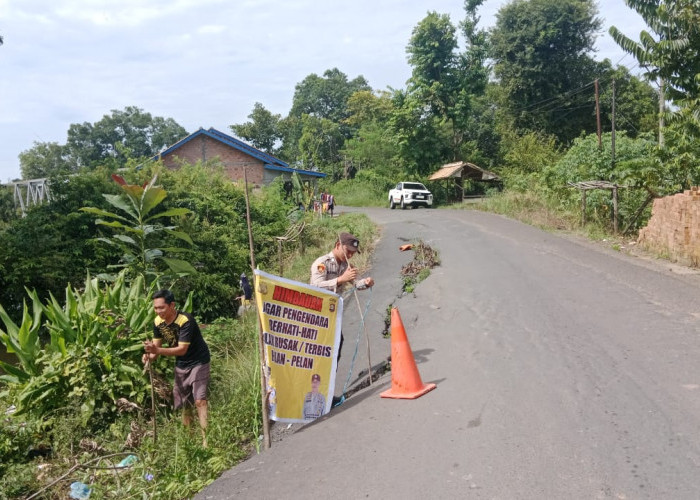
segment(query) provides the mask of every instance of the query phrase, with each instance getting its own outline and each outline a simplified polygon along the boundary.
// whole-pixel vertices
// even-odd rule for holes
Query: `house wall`
[[[700,188],[695,187],[682,193],[654,200],[651,217],[647,226],[639,231],[638,243],[645,248],[666,255],[673,261],[677,261],[687,265],[700,266]]]
[[[223,164],[226,175],[233,181],[244,180],[244,169],[247,169],[247,178],[249,183],[258,186],[263,185],[265,178],[264,166],[263,162],[245,153],[206,136],[202,135],[192,139],[169,154],[163,157],[164,165],[170,169],[178,169],[182,163],[195,163],[200,160],[204,161],[218,159]]]

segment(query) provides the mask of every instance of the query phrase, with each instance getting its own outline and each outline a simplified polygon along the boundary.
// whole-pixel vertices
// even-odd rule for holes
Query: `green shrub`
[[[121,397],[143,403],[146,383],[141,374],[141,342],[149,331],[154,317],[150,296],[155,285],[146,291],[142,277],[137,278],[130,287],[126,285],[123,272],[113,284],[101,288],[97,279],[88,277],[83,292],[68,286],[65,295],[65,309],[53,296],[43,305],[35,292],[30,293],[34,313],[32,317],[25,311],[21,326],[14,324],[0,306],[0,315],[5,325],[5,331],[0,330],[0,338],[8,352],[17,354],[20,364],[19,368],[0,361],[6,373],[0,379],[7,383],[10,400],[17,408],[16,416],[27,414],[47,419],[48,424],[56,411],[68,407],[79,408],[86,427],[101,425],[116,418],[115,401]],[[42,316],[46,318],[45,327],[49,340],[43,344],[37,333]]]

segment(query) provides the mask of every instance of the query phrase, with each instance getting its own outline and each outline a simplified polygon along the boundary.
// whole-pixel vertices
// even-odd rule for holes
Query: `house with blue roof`
[[[290,167],[287,163],[269,154],[259,150],[233,137],[212,128],[207,129],[200,129],[177,142],[160,153],[156,159],[160,158],[168,169],[176,169],[185,164],[193,164],[199,161],[205,161],[214,160],[220,162],[229,178],[233,181],[243,180],[246,171],[248,183],[258,186],[269,185],[276,177],[281,177],[285,180],[290,180],[293,172],[297,173],[303,181],[315,181],[326,176],[324,173]]]

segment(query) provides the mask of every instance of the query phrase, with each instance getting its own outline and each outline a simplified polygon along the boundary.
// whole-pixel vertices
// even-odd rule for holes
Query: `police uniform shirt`
[[[323,288],[335,293],[341,293],[344,284],[338,285],[337,281],[338,277],[344,273],[348,267],[347,261],[340,263],[338,262],[332,252],[322,256],[315,260],[311,267],[311,279],[310,284],[318,287]]]
[[[314,419],[319,417],[323,414],[325,407],[325,396],[321,393],[308,392],[305,397],[304,401],[303,414],[304,419]]]

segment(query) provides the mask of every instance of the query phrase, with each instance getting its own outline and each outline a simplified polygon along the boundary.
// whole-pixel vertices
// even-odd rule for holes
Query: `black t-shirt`
[[[180,344],[190,344],[185,356],[176,356],[176,367],[183,368],[189,368],[198,365],[205,364],[210,362],[210,353],[207,345],[203,338],[199,327],[193,316],[184,312],[177,311],[177,315],[175,319],[172,323],[168,324],[158,316],[156,316],[154,326],[154,339],[161,339],[168,344],[169,347],[176,347]]]

